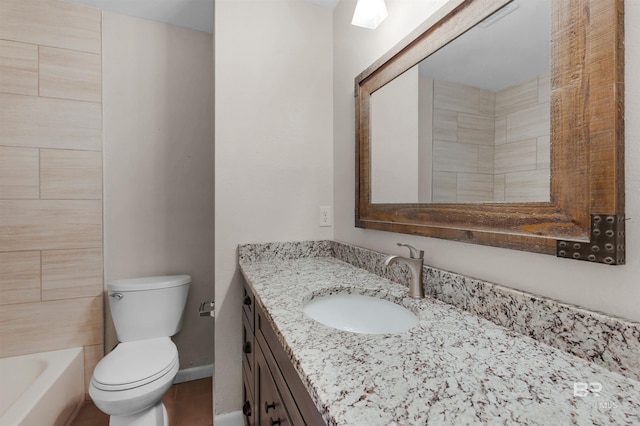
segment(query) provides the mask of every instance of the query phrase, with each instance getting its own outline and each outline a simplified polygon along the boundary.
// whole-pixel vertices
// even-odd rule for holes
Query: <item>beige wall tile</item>
[[[472,106],[477,100],[475,93],[469,86],[464,86],[457,83],[450,82],[439,80],[434,80],[434,108],[439,109],[453,111],[460,111],[470,113],[477,112]]]
[[[477,88],[456,83],[439,80],[434,80],[434,108],[467,113],[471,114],[490,115],[494,115],[495,101],[495,94],[490,91]]]
[[[104,354],[103,344],[99,345],[94,345],[84,346],[84,368],[85,392],[85,399],[90,399],[88,394],[89,384],[95,367],[99,361],[103,358]]]
[[[488,90],[476,88],[478,97],[477,114],[488,116],[495,116],[495,108],[496,96],[495,92]]]
[[[5,40],[0,40],[0,92],[38,96],[38,47],[34,45]]]
[[[100,151],[102,147],[101,136],[101,105],[96,103],[6,94],[0,94],[0,145],[10,146],[74,149]]]
[[[465,144],[453,142],[434,141],[433,159],[434,171],[459,172],[477,172],[478,168],[478,146],[473,144]]]
[[[503,89],[496,92],[495,111],[495,116],[501,116],[515,112],[538,104],[538,78],[531,79],[532,80]]]
[[[506,177],[505,174],[495,174],[494,177],[494,202],[503,202],[505,199],[505,181]]]
[[[82,249],[80,250],[55,250],[42,252],[42,300],[49,300],[97,296],[103,293],[103,258],[101,249]]]
[[[457,197],[456,194],[456,189],[457,173],[447,172],[433,172],[433,187],[432,191],[433,197],[432,202],[455,202]]]
[[[102,199],[102,152],[42,149],[40,153],[40,167],[41,199]]]
[[[537,169],[544,169],[542,168],[550,169],[550,135],[542,136],[537,138]]]
[[[457,141],[458,125],[457,120],[458,112],[439,109],[434,109],[433,116],[433,139],[445,141]]]
[[[457,177],[457,202],[484,202],[493,201],[494,189],[494,178],[492,174],[463,173],[459,173]]]
[[[507,142],[507,136],[506,131],[507,127],[507,117],[505,116],[495,118],[495,145],[503,144]]]
[[[537,157],[537,139],[526,140],[495,146],[495,158],[494,169],[496,174],[519,171],[532,170],[536,169]]]
[[[101,82],[101,10],[57,0],[0,0],[0,305],[0,357],[78,346],[89,346],[89,367],[102,351],[103,333],[101,159],[102,139]],[[45,198],[62,198],[66,200],[40,200],[41,195]]]
[[[101,344],[103,340],[103,317],[102,296],[97,297],[30,303],[3,306],[0,310],[0,333],[2,340],[0,347],[0,357],[4,357],[66,348]]]
[[[46,200],[0,200],[0,251],[43,250],[52,249],[97,248],[102,246],[102,203],[98,200],[66,200],[62,201]]]
[[[538,103],[549,103],[550,101],[551,84],[549,75],[538,76]]]
[[[549,170],[542,169],[540,170],[526,171],[506,174],[505,197],[505,202],[520,202],[524,201],[537,202],[542,202],[549,201],[550,197],[550,175]]]
[[[39,50],[39,84],[40,96],[96,102],[101,102],[101,62],[99,54],[95,54],[41,46]]]
[[[40,252],[35,251],[33,252],[8,252],[0,253],[0,305],[34,302],[40,300]]]
[[[518,141],[550,134],[550,105],[546,103],[525,109],[516,112],[508,115],[507,120],[507,143],[511,142]]]
[[[493,116],[485,116],[462,113],[458,115],[458,142],[493,146],[495,143],[495,120]]]
[[[39,150],[35,148],[26,148],[6,147],[0,146],[0,199],[37,199],[39,195]]]
[[[495,148],[492,146],[484,146],[480,145],[478,148],[478,172],[485,174],[493,174],[494,172],[495,152]]]
[[[89,52],[99,53],[101,48],[101,13],[99,9],[60,1],[48,0],[1,0],[0,5],[0,38],[4,39]]]

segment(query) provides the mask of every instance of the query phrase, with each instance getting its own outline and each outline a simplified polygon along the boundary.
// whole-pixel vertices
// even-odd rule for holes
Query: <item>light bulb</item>
[[[388,15],[387,9],[384,0],[358,0],[354,13],[352,21],[352,25],[358,26],[370,29],[375,29]]]

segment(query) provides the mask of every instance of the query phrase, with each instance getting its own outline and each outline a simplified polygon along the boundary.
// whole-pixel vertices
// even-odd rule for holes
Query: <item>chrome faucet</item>
[[[422,273],[424,257],[424,250],[419,250],[407,244],[397,243],[398,246],[403,246],[408,248],[410,252],[410,258],[394,255],[392,255],[385,258],[384,263],[386,266],[390,266],[399,261],[406,264],[410,270],[411,280],[409,286],[409,296],[415,298],[425,298],[424,290],[422,284]]]

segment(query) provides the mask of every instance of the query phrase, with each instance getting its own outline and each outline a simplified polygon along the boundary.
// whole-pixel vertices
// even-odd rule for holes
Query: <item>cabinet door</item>
[[[255,384],[258,418],[259,426],[298,426],[292,422],[275,383],[266,362],[260,347],[257,345],[255,356],[255,366],[256,384]],[[302,422],[297,423],[302,426]]]
[[[253,373],[255,352],[255,337],[249,322],[246,317],[243,316],[242,326],[243,336],[242,349],[243,367],[246,371],[248,377],[252,377]]]
[[[253,334],[254,328],[254,311],[255,299],[252,291],[248,288],[246,283],[244,283],[243,288],[243,296],[242,303],[244,316],[245,316],[249,323],[249,328]]]
[[[253,426],[258,425],[257,418],[257,407],[256,407],[252,389],[253,389],[253,376],[247,376],[247,371],[243,368],[242,376],[243,380],[243,404],[242,409],[244,421],[244,426]]]
[[[252,424],[270,426],[301,426],[306,425],[325,426],[325,422],[318,411],[286,353],[278,341],[275,333],[266,320],[264,310],[259,301],[245,285],[246,299],[247,303],[243,305],[243,343],[252,342],[251,353],[243,352],[243,369],[245,394],[254,398],[245,397],[245,406],[252,408],[250,417],[245,415],[245,424]],[[250,319],[246,316],[248,312],[252,315]],[[256,403],[251,407],[251,400]]]
[[[242,409],[245,426],[251,426],[258,425],[258,418],[257,407],[255,403],[255,397],[254,382],[255,384],[254,371],[255,337],[254,332],[254,297],[252,292],[244,284],[244,295],[242,303],[242,329],[243,333],[242,348],[242,369],[243,391],[243,402]]]
[[[271,371],[272,376],[280,393],[281,398],[288,411],[290,421],[294,424],[302,424],[318,426],[326,426],[324,421],[294,368],[289,357],[284,350],[267,320],[263,308],[258,304],[255,308],[256,315],[255,324],[255,342]]]

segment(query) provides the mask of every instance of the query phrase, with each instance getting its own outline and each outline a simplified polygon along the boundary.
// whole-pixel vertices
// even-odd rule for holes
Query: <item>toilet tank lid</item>
[[[140,291],[160,289],[180,286],[191,283],[191,277],[188,275],[167,275],[163,276],[146,277],[123,279],[115,280],[108,284],[108,289],[112,291],[124,292],[129,291]]]

